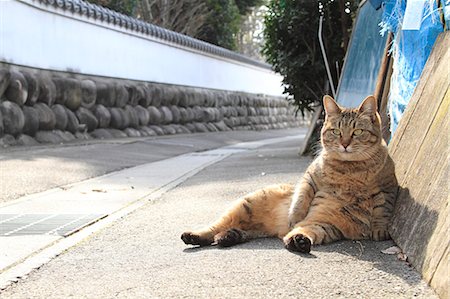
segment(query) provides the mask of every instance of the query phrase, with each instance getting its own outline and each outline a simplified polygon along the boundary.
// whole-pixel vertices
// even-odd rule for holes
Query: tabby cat
[[[326,115],[321,134],[322,151],[308,168],[296,187],[286,184],[270,186],[241,198],[219,219],[210,226],[198,231],[182,233],[181,239],[187,244],[204,246],[214,244],[225,247],[244,242],[252,238],[274,236],[282,238],[288,250],[306,253],[310,252],[312,245],[323,244],[342,239],[361,239],[384,240],[389,238],[388,228],[398,190],[398,186],[394,171],[394,165],[381,134],[380,116],[377,111],[377,102],[373,96],[367,97],[357,109],[342,108],[329,96],[325,96],[323,100]]]

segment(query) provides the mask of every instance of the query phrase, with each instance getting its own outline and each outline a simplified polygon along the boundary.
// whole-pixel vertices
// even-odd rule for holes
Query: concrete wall
[[[272,71],[269,65],[251,60],[236,53],[119,14],[78,0],[9,0],[0,2],[0,61],[18,65],[57,71],[68,71],[82,74],[161,83],[224,90],[266,94],[280,96],[283,90],[281,86],[282,77]]]

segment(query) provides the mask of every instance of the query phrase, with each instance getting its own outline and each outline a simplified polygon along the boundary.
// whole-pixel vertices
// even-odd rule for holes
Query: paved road
[[[433,292],[408,265],[394,256],[383,254],[379,251],[392,245],[392,241],[380,242],[362,242],[344,241],[314,248],[311,255],[299,255],[288,252],[277,239],[260,239],[228,249],[219,249],[215,247],[197,248],[185,246],[179,237],[184,230],[198,227],[213,220],[236,198],[268,184],[283,182],[294,183],[310,162],[310,158],[297,157],[298,142],[290,141],[236,154],[205,169],[162,196],[159,200],[150,202],[139,209],[100,231],[33,272],[25,279],[0,292],[0,298],[298,298],[302,297],[319,298],[437,298]]]
[[[133,138],[98,141],[82,142],[66,145],[27,147],[16,147],[4,149],[0,149],[0,203],[16,199],[27,194],[38,192],[76,182],[126,168],[146,163],[157,161],[190,152],[206,150],[245,141],[250,141],[305,133],[305,129],[289,129],[287,130],[257,131],[237,131],[227,132],[180,135],[134,139]]]

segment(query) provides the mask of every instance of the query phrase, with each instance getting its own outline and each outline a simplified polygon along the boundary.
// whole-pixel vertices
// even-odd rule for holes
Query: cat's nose
[[[343,140],[342,139],[341,144],[344,148],[345,149],[350,145],[351,141]]]

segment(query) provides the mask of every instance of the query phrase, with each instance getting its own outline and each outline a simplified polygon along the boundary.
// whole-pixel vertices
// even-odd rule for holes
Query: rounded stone
[[[74,112],[70,110],[67,108],[65,108],[66,113],[68,122],[67,123],[66,130],[72,133],[72,134],[76,134],[76,133],[81,131],[86,127],[81,125],[80,125],[79,121]]]
[[[63,142],[63,139],[57,134],[52,131],[38,131],[35,136],[35,139],[40,143],[44,143],[59,144]]]
[[[156,85],[152,85],[150,88],[151,100],[151,105],[157,107],[159,107],[160,106],[162,101],[163,91],[161,87]]]
[[[203,113],[202,121],[205,122],[210,122],[215,121],[215,112],[213,108],[207,107],[208,108],[204,108]]]
[[[176,130],[173,126],[169,125],[165,125],[161,126],[161,128],[163,131],[165,135],[172,135],[176,134]]]
[[[220,131],[230,131],[231,129],[225,124],[223,120],[218,122],[215,122],[213,125]]]
[[[99,81],[100,82],[96,82],[97,90],[97,94],[96,103],[102,105],[106,107],[112,107],[115,105],[116,101],[116,90],[113,84],[105,82]]]
[[[28,95],[25,104],[30,106],[34,105],[37,101],[39,96],[39,83],[37,77],[33,74],[29,72],[23,72],[23,74],[28,84]]]
[[[25,118],[25,123],[23,127],[23,132],[31,136],[34,136],[39,129],[39,114],[36,109],[35,107],[24,106],[22,110],[23,111],[23,115]]]
[[[20,134],[16,139],[16,144],[22,146],[30,146],[39,145],[39,144],[35,139],[28,135],[24,134]]]
[[[202,107],[198,106],[195,106],[192,110],[194,114],[194,119],[192,119],[198,122],[202,122],[204,121],[203,116],[203,111]]]
[[[164,135],[164,131],[162,130],[160,126],[152,125],[150,125],[149,128],[153,130],[158,136]]]
[[[55,104],[51,108],[55,116],[56,121],[55,126],[55,128],[59,130],[65,130],[67,126],[68,120],[66,109],[65,107],[59,104]]]
[[[133,128],[126,128],[125,130],[124,128],[124,133],[126,133],[128,137],[140,137],[142,136],[140,132],[137,130]]]
[[[149,113],[149,124],[156,125],[158,125],[162,123],[163,117],[161,112],[156,107],[152,106],[151,106],[147,108],[147,110]]]
[[[76,79],[70,78],[55,77],[53,80],[55,84],[56,88],[56,98],[55,100],[57,104],[63,105],[73,111],[77,110],[81,106],[82,100],[82,92],[81,85],[80,81]]]
[[[208,128],[203,123],[195,122],[194,124],[193,122],[195,129],[195,131],[198,132],[209,132]]]
[[[82,80],[80,84],[81,84],[81,106],[88,109],[92,109],[94,106],[96,102],[97,92],[96,86],[94,81],[90,80]]]
[[[0,137],[3,136],[4,132],[3,119],[1,109],[0,111]]]
[[[179,125],[178,127],[179,131],[183,134],[188,134],[192,133],[187,127],[183,125]],[[178,130],[177,131],[178,133]]]
[[[126,86],[127,89],[129,94],[129,100],[128,104],[132,106],[134,106],[138,105],[139,101],[143,98],[145,97],[142,87],[132,84]]]
[[[213,124],[209,122],[210,123],[206,123],[204,124],[208,130],[208,131],[213,132],[217,132],[218,130]]]
[[[10,77],[9,84],[4,94],[5,98],[9,101],[21,106],[26,102],[28,95],[28,83],[24,75],[20,72],[11,70],[10,73]]]
[[[182,107],[178,107],[179,115],[180,113],[180,118],[179,123],[183,124],[187,122],[188,122],[188,113],[186,108]]]
[[[128,116],[129,121],[127,127],[137,128],[139,125],[139,119],[138,114],[134,108],[130,105],[126,105],[125,108],[123,108],[125,112]]]
[[[81,140],[88,140],[92,139],[92,137],[89,133],[85,132],[75,132],[74,135],[75,138]]]
[[[195,117],[195,113],[193,108],[191,107],[187,108],[186,109],[187,118],[186,122],[190,122],[194,121]]]
[[[89,110],[83,107],[80,107],[75,113],[80,123],[81,124],[85,124],[87,128],[87,131],[90,132],[94,130],[98,127],[98,121],[93,113]]]
[[[146,126],[143,126],[138,129],[142,132],[145,132],[146,136],[155,136],[157,135],[155,131],[150,128]]]
[[[196,132],[196,129],[194,124],[192,123],[189,123],[185,124],[185,126],[189,131],[193,133],[194,132]]]
[[[69,132],[67,132],[59,130],[53,130],[52,132],[57,135],[61,138],[63,142],[69,142],[75,139],[75,137]]]
[[[187,95],[185,91],[181,90],[180,91],[178,94],[178,106],[186,108],[190,106],[189,105],[188,101],[189,97]]]
[[[160,106],[159,109],[161,113],[162,117],[162,123],[165,124],[169,124],[173,122],[173,116],[171,110],[166,106]]]
[[[8,69],[0,69],[0,99],[8,87],[9,85],[11,75]]]
[[[236,124],[235,123],[231,117],[230,118],[226,117],[228,118],[224,118],[224,120],[223,120],[227,127],[231,128],[232,129],[234,128]]]
[[[111,139],[115,137],[109,132],[110,131],[102,128],[100,128],[90,132],[90,134],[91,136],[97,139]]]
[[[23,112],[19,105],[13,102],[8,101],[0,102],[0,110],[2,115],[3,121],[3,128],[5,134],[10,134],[15,136],[21,133],[25,124],[25,120]]]
[[[140,105],[139,105],[135,107],[134,108],[138,116],[140,126],[145,126],[149,123],[150,117],[149,111],[147,109]]]
[[[6,134],[0,138],[0,147],[6,148],[12,146],[16,145],[17,143],[16,139],[12,135]]]
[[[170,95],[168,98],[168,104],[171,105],[175,105],[175,106],[179,104],[180,99],[179,94],[181,93],[181,89],[176,86],[171,86],[168,89],[168,93],[169,91]]]
[[[48,75],[44,74],[39,74],[38,76],[39,92],[38,98],[38,102],[44,103],[49,106],[53,105],[55,101],[56,93],[56,87],[53,81]]]
[[[127,134],[120,130],[116,129],[110,129],[112,128],[106,130],[111,133],[114,138],[124,138],[128,137]]]
[[[115,97],[115,99],[116,101],[114,106],[117,107],[121,108],[125,107],[128,103],[129,99],[129,94],[127,89],[123,84],[119,83],[118,82],[115,86],[116,99]]]
[[[110,108],[109,110],[111,115],[110,126],[115,129],[119,129],[120,130],[125,128],[128,122],[125,122],[124,118],[126,117],[124,112],[123,112],[122,108]]]
[[[110,126],[111,118],[111,114],[109,110],[105,107],[104,106],[99,104],[100,105],[96,105],[93,112],[95,116],[98,121],[98,127],[101,128],[107,128]]]
[[[145,108],[151,105],[152,100],[150,90],[148,86],[143,84],[139,85],[139,87],[142,91],[142,97],[139,99],[138,104],[139,105]]]
[[[181,114],[179,108],[176,106],[174,105],[169,107],[170,110],[173,118],[172,123],[180,123],[181,119]]]

